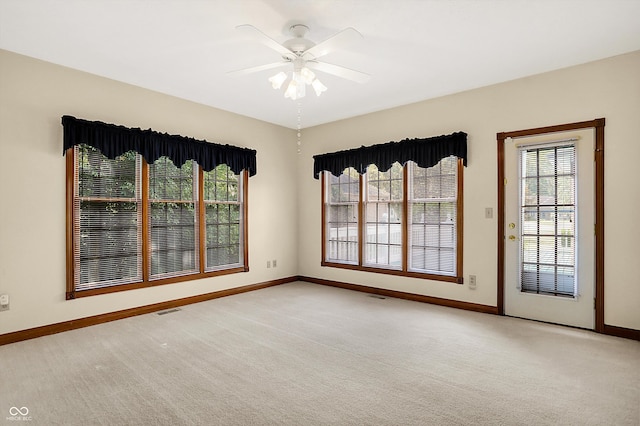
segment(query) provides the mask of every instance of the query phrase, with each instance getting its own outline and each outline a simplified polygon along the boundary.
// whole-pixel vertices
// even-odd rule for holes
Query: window
[[[150,229],[150,278],[155,279],[194,273],[198,272],[199,263],[197,183],[198,169],[197,164],[192,161],[188,161],[180,168],[176,167],[170,159],[162,157],[148,167],[149,181],[148,217]]]
[[[359,220],[358,215],[359,191],[359,174],[353,169],[348,169],[338,178],[327,172],[329,181],[328,186],[326,214],[327,213],[326,231],[327,239],[327,260],[352,264],[358,264],[358,234]]]
[[[248,180],[246,171],[236,175],[223,163],[209,172],[202,170],[195,161],[188,160],[179,168],[168,157],[162,157],[149,165],[139,154],[130,151],[113,159],[106,158],[98,149],[80,143],[67,151],[68,259],[67,298],[77,297],[194,279],[225,273],[248,271],[245,188]]]
[[[365,189],[363,202],[365,221],[365,234],[363,263],[367,266],[397,269],[402,269],[402,238],[403,216],[402,212],[403,206],[403,167],[397,162],[386,172],[381,171],[374,165],[369,166],[363,180]]]
[[[386,171],[380,170],[374,165],[369,165],[362,176],[353,169],[348,167],[339,177],[323,171],[323,265],[462,283],[462,160],[449,155],[430,168],[423,168],[410,161],[403,166],[396,162]]]
[[[142,207],[140,185],[141,161],[132,151],[112,160],[107,159],[96,149],[85,145],[75,148],[74,186],[73,207],[71,212],[73,220],[73,256],[74,286],[77,291],[137,282],[142,279]]]
[[[557,145],[538,148],[521,148],[520,153],[520,217],[522,234],[520,240],[520,283],[522,292],[568,297],[577,297],[576,268],[576,145]]]
[[[448,157],[443,159],[436,165],[429,168],[421,168],[412,163],[408,163],[410,180],[409,193],[409,239],[408,243],[410,247],[409,270],[428,273],[439,273],[447,275],[456,275],[458,268],[456,260],[459,256],[457,251],[458,243],[458,232],[460,228],[458,220],[458,178],[459,170],[456,157]]]
[[[212,171],[204,173],[204,203],[206,211],[206,247],[205,270],[210,271],[223,269],[229,265],[240,265],[243,255],[242,250],[241,237],[244,233],[243,206],[241,198],[242,192],[242,181],[228,167],[218,167]]]

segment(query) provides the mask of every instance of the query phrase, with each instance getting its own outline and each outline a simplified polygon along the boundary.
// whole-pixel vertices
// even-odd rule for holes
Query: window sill
[[[72,300],[78,298],[117,292],[143,288],[153,287],[161,285],[190,281],[224,275],[250,271],[248,267],[241,266],[232,268],[202,273],[183,275],[133,283],[78,291],[66,293],[66,300]]]
[[[446,282],[458,284],[463,284],[463,276],[449,276],[409,271],[404,271],[395,269],[377,268],[368,266],[364,266],[323,261],[320,266],[328,267],[332,267],[374,273],[378,273],[399,276]]]

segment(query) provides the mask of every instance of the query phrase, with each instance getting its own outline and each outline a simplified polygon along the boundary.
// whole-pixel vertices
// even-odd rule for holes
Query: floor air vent
[[[182,309],[176,308],[175,309],[171,309],[166,311],[158,312],[157,315],[163,315],[180,311]]]

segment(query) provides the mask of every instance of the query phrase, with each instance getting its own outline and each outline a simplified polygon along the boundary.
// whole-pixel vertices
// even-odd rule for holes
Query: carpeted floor
[[[149,314],[0,347],[0,424],[87,425],[574,425],[640,425],[640,343],[586,331],[388,298],[306,283],[293,283],[191,305],[163,315]]]

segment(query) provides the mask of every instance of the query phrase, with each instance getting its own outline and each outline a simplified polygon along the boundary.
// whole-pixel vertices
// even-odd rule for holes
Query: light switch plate
[[[4,295],[0,295],[0,311],[5,311],[9,310],[9,295],[7,294],[2,294]]]

